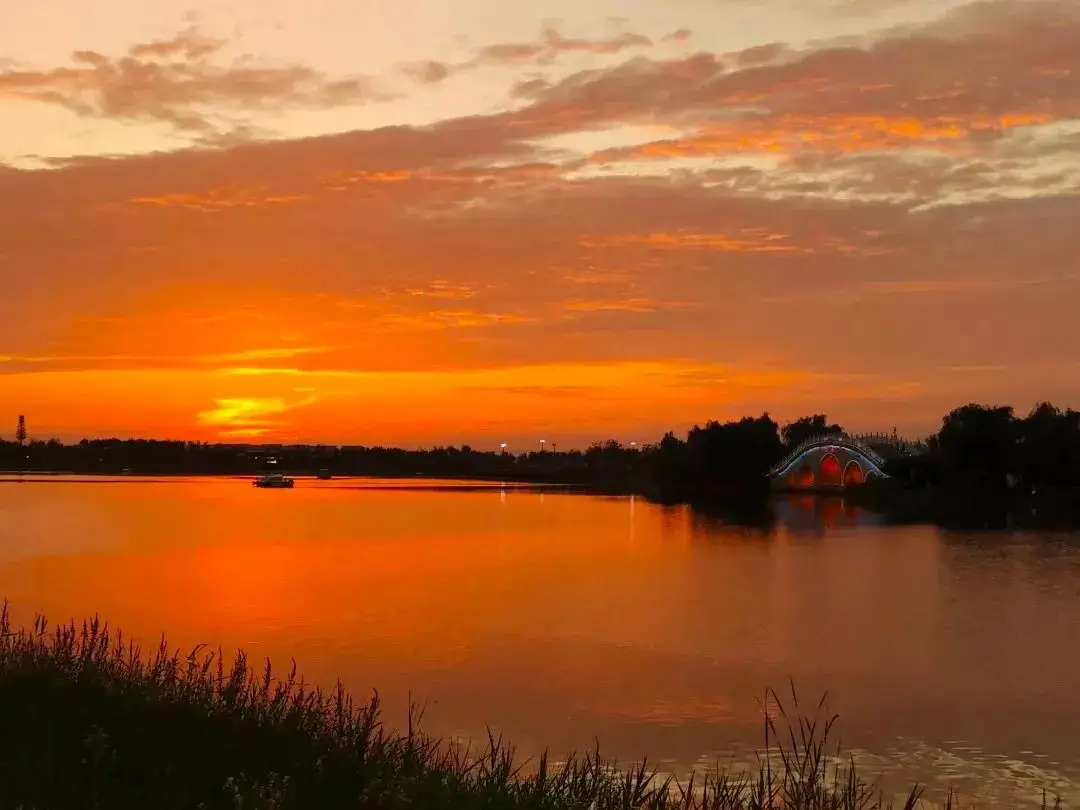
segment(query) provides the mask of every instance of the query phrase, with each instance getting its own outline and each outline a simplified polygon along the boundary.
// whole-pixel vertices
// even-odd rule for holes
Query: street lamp
[[[547,440],[542,439],[541,438],[540,443],[541,452],[544,452],[546,441]]]

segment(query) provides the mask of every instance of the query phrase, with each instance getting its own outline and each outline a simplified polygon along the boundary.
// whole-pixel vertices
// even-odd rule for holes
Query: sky
[[[24,414],[32,438],[100,436],[395,445],[578,446],[609,438],[642,443],[705,421],[768,413],[781,422],[820,411],[856,431],[932,432],[949,409],[965,403],[1080,406],[1080,3],[1070,0],[565,0],[507,3],[496,0],[184,0],[0,1],[0,434]]]

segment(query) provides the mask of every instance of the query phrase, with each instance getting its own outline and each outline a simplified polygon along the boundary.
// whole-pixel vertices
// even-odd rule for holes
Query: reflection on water
[[[651,505],[640,499],[584,496],[489,485],[474,488],[427,480],[422,490],[397,482],[299,480],[294,490],[262,491],[239,479],[169,479],[166,484],[127,479],[106,486],[70,481],[0,483],[0,593],[12,599],[19,620],[40,609],[56,619],[96,612],[150,642],[163,630],[179,645],[207,642],[297,663],[307,676],[327,682],[339,676],[358,693],[377,686],[396,720],[411,696],[429,700],[425,722],[434,733],[481,738],[488,721],[527,751],[588,747],[596,737],[605,751],[624,760],[647,754],[673,772],[752,756],[761,741],[760,698],[766,685],[784,688],[791,678],[808,705],[828,689],[830,709],[840,712],[843,743],[898,790],[916,778],[987,801],[1036,799],[1043,788],[1080,802],[1080,700],[1074,675],[1080,662],[1080,543],[1075,535],[952,534],[923,526],[889,527],[837,500],[793,499],[736,514]]]
[[[773,503],[778,522],[782,524],[792,532],[822,535],[830,531],[884,526],[884,520],[879,516],[860,507],[847,502],[841,497],[817,497],[802,495],[794,495],[777,499]]]
[[[779,525],[791,533],[821,536],[828,531],[887,525],[881,516],[849,502],[840,496],[825,496],[813,494],[782,494],[768,500],[745,499],[696,505],[691,515],[694,525],[708,532],[722,529],[728,532],[749,531],[764,536],[771,535]]]

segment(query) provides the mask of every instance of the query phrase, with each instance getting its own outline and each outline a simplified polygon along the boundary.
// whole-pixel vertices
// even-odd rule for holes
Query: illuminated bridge
[[[845,434],[830,434],[811,438],[801,443],[768,473],[772,487],[779,489],[843,488],[858,485],[870,480],[889,477],[884,470],[885,458],[863,438]],[[899,453],[908,454],[915,452],[914,445],[874,435],[865,439],[876,439],[875,445],[887,441]]]

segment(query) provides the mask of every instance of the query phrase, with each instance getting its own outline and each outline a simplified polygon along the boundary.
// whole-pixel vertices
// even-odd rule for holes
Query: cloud
[[[7,68],[0,71],[0,100],[28,101],[60,106],[84,117],[164,123],[181,132],[216,135],[243,133],[244,120],[237,121],[233,116],[288,107],[325,108],[364,103],[385,98],[369,77],[333,79],[307,67],[261,65],[247,57],[223,66],[218,61],[228,42],[208,37],[191,27],[171,39],[133,45],[123,57],[112,57],[86,49],[72,54],[73,66],[42,70]]]
[[[580,129],[664,122],[675,132],[670,138],[598,151],[593,159],[601,163],[655,159],[725,157],[737,154],[781,158],[796,154],[931,150],[945,155],[986,154],[1015,132],[1080,118],[1080,6],[1063,2],[997,0],[964,6],[932,24],[889,30],[858,45],[820,45],[799,51],[776,43],[755,47],[721,60],[707,53],[676,60],[653,60],[641,57],[618,66],[582,72],[553,83],[526,82],[518,90],[534,103],[516,114],[521,126],[550,127],[553,121]]]
[[[664,309],[683,309],[690,305],[683,302],[666,302],[643,298],[589,299],[574,298],[563,302],[562,306],[567,312],[574,313],[609,312],[651,313]]]
[[[826,9],[826,13],[839,17],[851,18],[876,16],[887,12],[910,7],[916,0],[835,0]]]
[[[465,284],[455,284],[442,279],[434,279],[425,287],[405,290],[407,295],[438,299],[465,300],[476,297],[477,291],[475,287]]]
[[[211,363],[223,363],[288,359],[295,358],[300,356],[314,354],[324,354],[333,350],[328,347],[277,347],[275,348],[252,349],[211,356],[204,359]]]
[[[201,412],[197,415],[199,424],[216,428],[220,437],[256,437],[287,424],[282,418],[291,411],[314,404],[318,400],[315,395],[298,391],[301,396],[288,400],[279,397],[267,398],[228,398],[215,400],[215,408]]]
[[[449,63],[432,60],[423,60],[405,65],[402,69],[406,76],[422,84],[434,84],[444,81],[457,71],[458,67]]]
[[[752,46],[730,55],[730,59],[738,68],[745,68],[768,64],[776,62],[783,56],[791,51],[787,44],[778,42]]]
[[[460,73],[486,67],[520,68],[524,66],[547,66],[566,55],[601,56],[612,56],[627,50],[649,48],[655,45],[651,39],[641,34],[626,32],[596,39],[567,37],[551,26],[544,26],[537,41],[500,43],[480,47],[471,58],[459,63],[425,60],[408,64],[403,67],[405,74],[416,81],[425,84],[436,84]],[[691,32],[681,29],[665,37],[665,42],[683,43],[688,39]]]
[[[210,190],[203,194],[181,193],[169,193],[156,196],[134,197],[126,201],[131,206],[170,206],[190,209],[203,212],[220,211],[241,206],[258,206],[292,204],[301,202],[307,198],[305,195],[277,195],[262,193],[253,190],[223,188]]]
[[[693,35],[693,31],[687,28],[680,28],[664,36],[662,41],[681,44],[687,42]]]
[[[479,50],[475,60],[481,64],[492,64],[549,63],[563,54],[580,53],[592,55],[603,55],[616,54],[631,48],[649,47],[654,43],[647,37],[638,33],[626,32],[605,38],[594,39],[568,38],[551,26],[543,28],[539,42],[523,43],[508,43],[485,46]]]
[[[170,368],[175,369],[215,369],[225,364],[265,362],[334,353],[335,347],[296,347],[280,346],[272,348],[242,350],[218,354],[200,355],[185,353],[170,354],[162,352],[153,352],[118,354],[51,354],[29,355],[0,355],[0,374],[10,374],[107,368],[130,369]],[[133,324],[117,319],[121,328],[127,328]]]
[[[643,247],[655,250],[679,250],[696,249],[739,252],[790,253],[806,252],[812,249],[789,244],[787,234],[760,234],[752,231],[736,237],[714,233],[683,232],[655,232],[597,237],[582,237],[582,245],[592,248]]]

